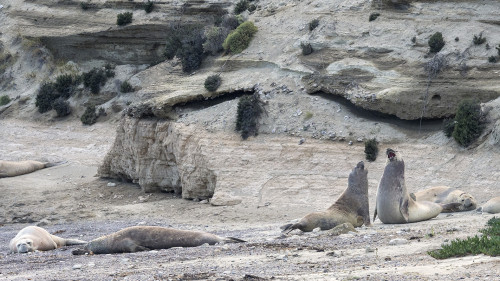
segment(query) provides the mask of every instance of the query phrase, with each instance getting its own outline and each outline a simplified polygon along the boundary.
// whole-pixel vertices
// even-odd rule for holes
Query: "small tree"
[[[365,141],[365,151],[364,149],[366,159],[371,162],[376,160],[378,153],[379,149],[378,148],[378,143],[376,139],[374,138],[373,138]]]
[[[121,26],[129,24],[132,22],[132,18],[133,16],[132,12],[124,12],[126,13],[121,13],[117,15],[117,25]]]
[[[458,107],[457,112],[455,116],[455,125],[454,130],[452,134],[453,138],[461,145],[465,147],[469,146],[469,145],[479,137],[483,129],[483,126],[481,118],[481,110],[480,105],[478,100],[473,100],[469,99],[461,102]]]
[[[87,107],[83,115],[81,116],[81,120],[84,125],[91,125],[97,122],[97,116],[95,106],[91,105],[93,106],[87,106]]]
[[[211,75],[206,78],[204,85],[207,90],[211,92],[212,92],[216,91],[221,84],[222,79],[221,79],[220,75]]]
[[[258,121],[263,110],[262,109],[259,103],[258,97],[255,95],[248,95],[240,98],[238,103],[236,123],[236,131],[241,131],[241,137],[245,140],[251,135],[255,136],[258,132]]]
[[[47,82],[42,85],[37,94],[35,102],[36,108],[37,106],[40,113],[44,113],[49,111],[52,110],[52,105],[55,100],[59,97],[59,95],[54,87],[53,83],[49,83]]]
[[[444,47],[445,43],[441,32],[436,32],[436,33],[432,35],[428,41],[428,44],[430,48],[430,52],[432,53],[436,53],[438,52]]]

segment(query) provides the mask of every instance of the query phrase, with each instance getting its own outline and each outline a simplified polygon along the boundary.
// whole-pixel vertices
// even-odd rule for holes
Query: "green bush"
[[[443,120],[443,131],[446,137],[451,137],[455,128],[455,122],[453,118],[448,118]]]
[[[430,48],[430,52],[432,53],[436,53],[438,52],[444,47],[445,43],[441,32],[436,32],[436,33],[432,35],[428,41],[428,44]]]
[[[84,113],[81,117],[81,120],[83,124],[87,125],[91,125],[97,122],[97,116],[95,106],[87,106],[87,107]]]
[[[167,38],[164,53],[164,57],[165,55],[166,59],[170,60],[174,58],[176,54],[178,49],[181,47],[182,31],[179,31],[176,27],[175,29],[171,29]]]
[[[319,19],[316,19],[312,20],[309,24],[309,31],[311,31],[315,29],[315,28],[319,26]]]
[[[204,83],[205,88],[209,91],[212,92],[216,91],[221,84],[222,80],[220,76],[221,75],[212,75],[207,77]]]
[[[257,8],[258,7],[254,4],[251,4],[248,6],[248,10],[250,13],[256,10]]]
[[[221,27],[225,28],[229,30],[233,30],[237,28],[243,21],[240,20],[242,20],[241,17],[240,17],[233,15],[227,15],[222,19],[221,26]]]
[[[481,110],[479,102],[480,101],[468,99],[461,102],[458,107],[455,117],[455,126],[454,130],[452,134],[453,138],[461,145],[465,147],[469,146],[469,145],[479,137],[483,129],[483,126],[481,118]]]
[[[154,3],[150,1],[149,1],[144,5],[144,9],[146,13],[151,13],[153,11],[154,7]]]
[[[77,84],[77,79],[76,79],[70,74],[62,74],[64,75],[60,75],[56,78],[56,82],[52,85],[54,85],[54,87],[60,95],[61,96],[67,99],[68,98],[72,95]]]
[[[236,123],[236,131],[240,131],[241,137],[245,140],[251,135],[255,136],[258,132],[258,121],[263,110],[262,109],[259,103],[259,101],[256,95],[248,95],[240,98],[238,103]]]
[[[60,97],[53,102],[52,106],[53,108],[56,112],[58,117],[63,117],[69,115],[71,112],[71,108],[69,104],[64,98]]]
[[[377,157],[379,149],[378,148],[378,141],[374,138],[373,138],[365,141],[365,151],[364,149],[366,159],[369,161],[375,161]]]
[[[53,109],[52,105],[54,101],[58,98],[59,98],[59,95],[56,90],[53,83],[47,82],[42,85],[39,90],[36,97],[35,104],[41,114],[49,111]]]
[[[132,18],[133,16],[132,12],[124,12],[126,13],[121,13],[117,15],[117,25],[121,26],[129,24],[132,22]]]
[[[234,10],[234,14],[239,14],[243,12],[249,8],[249,4],[247,0],[240,0],[235,6]]]
[[[229,34],[223,43],[223,48],[228,51],[234,54],[239,53],[246,49],[254,35],[258,30],[256,26],[250,21],[246,21],[238,26],[236,29]]]
[[[469,237],[466,239],[456,239],[447,245],[442,245],[441,249],[430,251],[427,253],[431,256],[437,259],[444,259],[452,257],[460,257],[470,255],[474,255],[483,254],[492,256],[496,256],[500,255],[500,219],[493,216],[487,223],[487,227],[479,231],[483,233],[482,237],[477,235],[473,237]]]
[[[492,63],[496,63],[498,60],[499,59],[495,56],[491,56],[488,58],[488,62]]]
[[[115,73],[111,70],[95,68],[94,68],[88,72],[82,74],[83,83],[85,87],[90,89],[93,94],[98,94],[100,91],[100,87],[105,85],[106,82],[108,78],[108,75],[114,74]]]
[[[369,20],[370,22],[376,20],[380,15],[380,13],[372,13],[371,15],[370,13]]]
[[[313,49],[310,43],[302,43],[301,41],[301,46],[300,44],[302,50],[302,54],[305,56],[311,54],[313,51]]]
[[[4,95],[0,97],[0,106],[6,105],[6,104],[10,103],[11,100],[9,96],[5,95]]]
[[[474,45],[480,45],[486,42],[486,38],[484,38],[482,37],[482,33],[480,33],[479,36],[475,35],[474,34],[473,41]]]
[[[80,2],[80,6],[82,10],[88,10],[91,6],[91,4],[87,2]]]
[[[187,73],[194,71],[200,67],[204,56],[203,47],[203,42],[202,31],[199,29],[194,29],[183,37],[181,41],[181,47],[177,51],[176,55],[181,61],[183,71]]]
[[[134,90],[132,86],[129,82],[125,81],[121,83],[120,88],[120,92],[125,93],[133,92]]]

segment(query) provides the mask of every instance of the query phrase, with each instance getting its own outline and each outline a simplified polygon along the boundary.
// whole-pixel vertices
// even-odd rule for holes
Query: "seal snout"
[[[398,152],[390,148],[389,147],[386,151],[386,153],[388,157],[388,158],[391,162],[396,156],[396,152]]]
[[[365,162],[361,161],[357,164],[356,168],[362,169],[363,171],[364,167],[364,163]]]
[[[26,253],[30,252],[31,247],[26,243],[19,243],[17,246],[18,253]]]

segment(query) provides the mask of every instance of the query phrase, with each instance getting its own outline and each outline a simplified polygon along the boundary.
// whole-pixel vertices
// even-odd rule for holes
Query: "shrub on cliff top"
[[[220,75],[212,75],[207,77],[204,83],[205,88],[209,91],[212,92],[216,91],[221,84],[222,79],[221,79]]]
[[[124,12],[126,13],[121,13],[117,15],[117,25],[122,26],[131,23],[132,21],[133,14],[130,12]]]
[[[0,97],[0,106],[6,105],[6,104],[10,103],[11,100],[9,96],[5,95],[4,95]]]
[[[81,116],[81,120],[84,125],[91,125],[97,122],[97,116],[95,106],[91,105],[93,106],[87,106],[87,107],[83,115]]]
[[[65,99],[60,97],[53,102],[52,106],[53,108],[56,112],[58,117],[63,117],[69,115],[71,112],[71,108],[69,104]]]
[[[228,35],[223,44],[223,48],[228,51],[234,54],[239,53],[246,49],[249,45],[251,40],[258,29],[252,22],[246,21],[238,26],[237,28]]]
[[[430,52],[432,53],[436,53],[438,52],[444,47],[445,43],[441,32],[436,32],[436,33],[432,35],[428,41],[428,44],[430,48]]]

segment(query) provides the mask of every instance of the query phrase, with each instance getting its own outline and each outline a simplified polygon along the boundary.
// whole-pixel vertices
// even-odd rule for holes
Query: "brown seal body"
[[[194,231],[181,230],[156,226],[133,226],[105,236],[100,237],[91,241],[85,246],[83,250],[74,250],[73,254],[78,255],[88,253],[93,254],[127,253],[157,249],[166,249],[174,247],[194,247],[206,244],[213,245],[217,243],[228,242],[244,242],[243,240],[232,238],[224,238],[210,233]]]
[[[436,217],[444,208],[439,204],[427,201],[416,201],[410,197],[407,191],[405,183],[405,166],[401,154],[389,148],[387,152],[388,159],[377,191],[376,204],[374,215],[374,220],[378,216],[381,221],[386,224],[394,224],[416,222],[430,219]]]
[[[10,242],[9,247],[12,252],[19,253],[24,253],[36,251],[46,251],[55,249],[63,246],[76,245],[86,244],[88,242],[84,241],[75,239],[67,239],[56,236],[51,234],[44,229],[36,226],[29,226],[22,229]]]
[[[305,232],[309,232],[318,227],[322,230],[326,230],[331,229],[338,225],[345,223],[350,223],[357,228],[364,224],[370,226],[368,195],[368,184],[367,175],[368,171],[364,168],[364,164],[361,160],[350,174],[348,180],[348,187],[341,195],[334,204],[324,211],[309,213],[297,223],[285,225],[281,228],[285,231],[291,231],[295,229],[299,229]]]
[[[422,190],[414,193],[416,201],[428,201],[440,204],[458,203],[458,206],[454,209],[443,209],[442,213],[443,212],[462,211],[468,211],[473,210],[477,208],[477,203],[474,197],[468,193],[462,191],[451,187],[445,186],[437,186]]]
[[[484,204],[479,208],[478,207],[477,211],[491,213],[491,214],[495,214],[500,213],[500,195],[499,197],[495,197],[491,199]]]
[[[0,178],[5,177],[10,177],[17,176],[33,172],[41,169],[58,165],[64,163],[65,161],[53,163],[45,162],[41,162],[32,160],[20,161],[8,161],[0,160]]]

